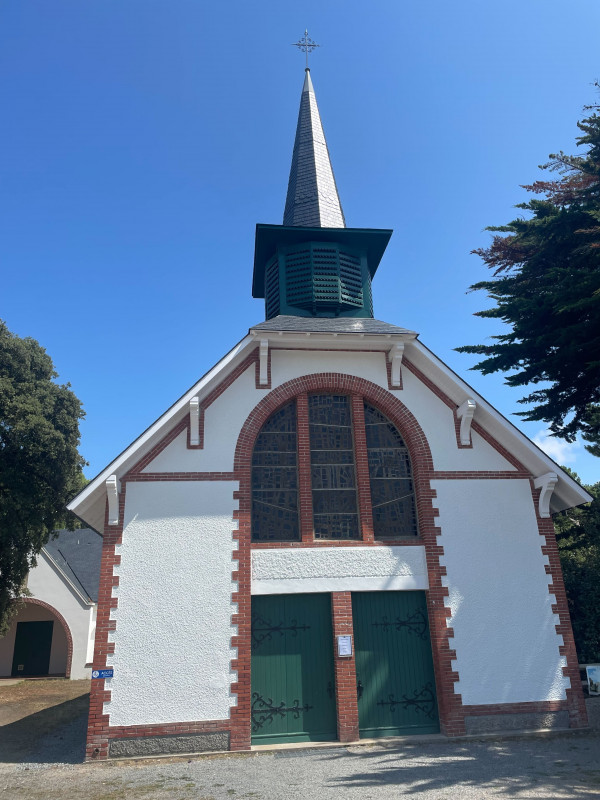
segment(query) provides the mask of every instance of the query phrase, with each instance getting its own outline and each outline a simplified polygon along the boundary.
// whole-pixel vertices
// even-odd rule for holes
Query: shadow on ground
[[[420,794],[443,792],[452,786],[460,793],[461,788],[493,789],[494,794],[507,797],[539,797],[580,799],[600,796],[600,733],[588,733],[587,735],[515,740],[423,745],[411,745],[385,753],[379,748],[350,749],[344,756],[352,755],[352,760],[344,776],[331,778],[327,783],[345,789],[363,789],[397,786],[401,793]],[[323,757],[333,761],[343,756],[337,752]]]
[[[84,759],[89,696],[87,694],[42,710],[0,727],[0,763],[81,763]]]

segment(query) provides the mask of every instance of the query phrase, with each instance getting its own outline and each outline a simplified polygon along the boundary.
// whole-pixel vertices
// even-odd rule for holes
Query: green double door
[[[365,738],[430,733],[439,732],[438,710],[425,593],[421,591],[383,592],[353,593],[352,598],[360,737]]]
[[[330,595],[325,594],[256,596],[252,598],[251,712],[253,744],[266,744],[309,741],[327,741],[337,739],[331,608]]]

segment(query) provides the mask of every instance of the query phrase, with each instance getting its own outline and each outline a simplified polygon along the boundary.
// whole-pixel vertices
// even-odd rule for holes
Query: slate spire
[[[284,226],[345,228],[345,220],[339,197],[310,74],[310,70],[306,67],[304,84],[302,92],[285,208],[283,222]]]

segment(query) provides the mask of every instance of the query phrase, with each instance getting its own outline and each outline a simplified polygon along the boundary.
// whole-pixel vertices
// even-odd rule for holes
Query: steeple
[[[283,221],[283,226],[327,227],[345,228],[345,221],[339,197],[309,69],[305,69],[305,79],[302,92]]]
[[[252,290],[253,297],[264,298],[266,320],[281,317],[322,317],[373,318],[371,283],[392,233],[392,230],[346,228],[310,74],[307,66],[301,100],[284,216],[283,225],[257,224],[256,230],[253,283]],[[306,39],[296,45],[307,51],[316,44]]]

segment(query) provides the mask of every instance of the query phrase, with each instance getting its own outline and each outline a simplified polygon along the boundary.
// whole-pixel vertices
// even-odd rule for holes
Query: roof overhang
[[[290,349],[365,350],[388,351],[398,343],[404,342],[405,356],[459,407],[469,397],[477,402],[476,421],[521,462],[534,479],[553,471],[559,476],[550,504],[550,512],[554,513],[591,501],[592,497],[557,464],[417,339],[415,332],[367,334],[363,333],[307,332],[280,330],[259,330],[250,328],[250,333],[196,383],[154,423],[100,473],[66,507],[96,531],[103,532],[107,493],[106,480],[113,475],[119,480],[188,413],[190,400],[197,396],[200,402],[262,341],[267,340]]]
[[[312,241],[323,242],[331,242],[346,246],[366,255],[369,271],[372,278],[375,274],[393,231],[388,229],[325,228],[321,227],[306,227],[256,224],[254,266],[252,296],[256,298],[264,298],[265,266],[275,253],[278,247],[294,245]]]

